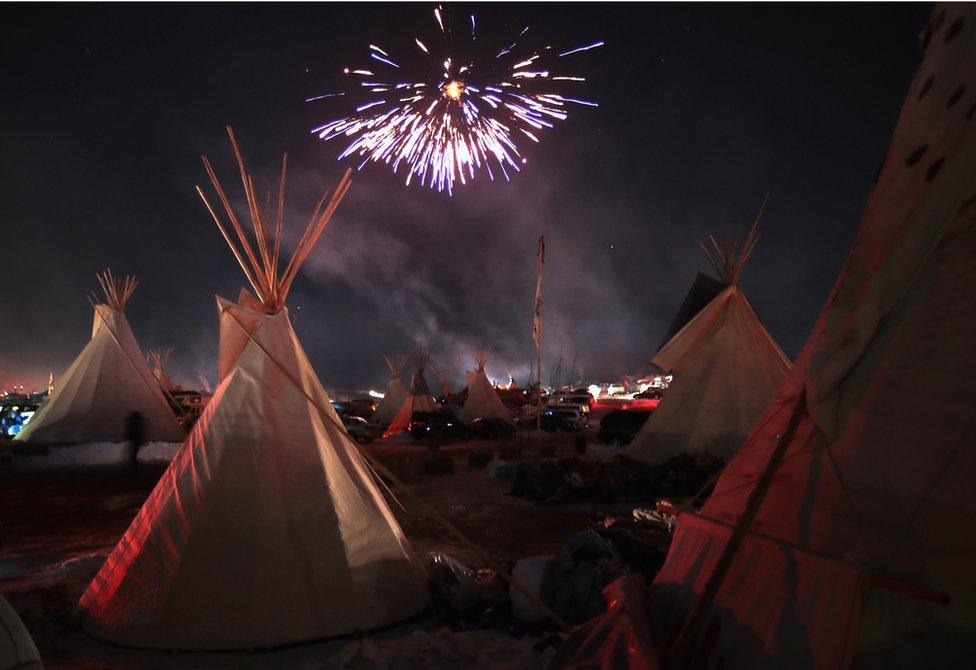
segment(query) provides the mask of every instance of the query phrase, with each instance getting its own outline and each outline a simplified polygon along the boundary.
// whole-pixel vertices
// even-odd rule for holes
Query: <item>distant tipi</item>
[[[457,369],[460,358],[460,355],[456,355],[446,363],[436,366],[432,363],[429,365],[432,371],[441,383],[441,396],[446,398],[454,393],[451,382]]]
[[[108,270],[97,275],[105,296],[103,300],[92,296],[94,319],[91,339],[56,385],[37,413],[15,437],[17,441],[44,444],[68,444],[125,441],[127,417],[138,411],[143,419],[145,438],[150,441],[178,442],[186,436],[146,362],[123,311],[139,282],[133,277],[117,278]]]
[[[466,401],[458,416],[459,420],[465,423],[470,423],[479,418],[499,418],[515,426],[515,419],[512,413],[501,400],[496,390],[486,376],[485,367],[488,356],[488,350],[477,350],[472,353],[476,366],[474,370],[468,372],[468,392]]]
[[[217,298],[220,321],[219,386],[186,441],[125,534],[81,598],[84,627],[91,635],[127,646],[188,650],[254,649],[362,631],[396,622],[425,608],[428,596],[425,572],[390,511],[365,460],[344,429],[295,334],[284,301],[295,278],[349,186],[348,170],[324,210],[322,196],[287,265],[278,265],[284,209],[285,163],[274,209],[264,208],[231,133],[256,239],[255,250],[206,158],[204,164],[233,229],[231,233],[200,189],[200,193],[255,292],[242,291],[237,303]]]
[[[386,356],[384,358],[391,374],[391,378],[383,398],[376,410],[371,418],[373,422],[380,424],[388,424],[394,417],[402,405],[404,400],[408,397],[408,393],[400,378],[406,362],[406,357]]]
[[[166,394],[181,390],[172,380],[167,373],[166,369],[169,359],[173,351],[172,347],[165,349],[150,349],[147,353],[147,362],[150,366],[153,374]]]
[[[789,359],[764,327],[738,284],[738,277],[758,238],[757,226],[762,213],[759,216],[743,242],[720,245],[711,237],[712,249],[702,247],[725,287],[686,323],[654,356],[652,363],[674,375],[674,380],[657,409],[644,424],[627,452],[630,457],[654,464],[682,452],[707,452],[727,459],[735,454],[791,366]],[[710,290],[707,282],[695,280],[703,292]]]
[[[429,363],[430,355],[429,348],[419,345],[412,356],[415,370],[412,375],[410,393],[401,404],[399,409],[387,428],[384,435],[389,436],[408,430],[413,412],[429,412],[437,410],[437,404],[429,389],[424,373]]]

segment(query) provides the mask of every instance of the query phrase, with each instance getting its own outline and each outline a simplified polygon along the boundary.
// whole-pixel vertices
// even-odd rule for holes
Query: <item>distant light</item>
[[[368,391],[368,395],[375,398],[382,399],[385,397],[385,394],[371,389]]]

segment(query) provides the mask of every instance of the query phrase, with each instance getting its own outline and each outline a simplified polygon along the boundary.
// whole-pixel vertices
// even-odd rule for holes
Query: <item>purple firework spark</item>
[[[587,79],[564,71],[565,58],[603,46],[601,41],[559,51],[550,46],[535,48],[519,44],[529,29],[525,27],[513,42],[481,62],[458,53],[476,42],[475,17],[471,15],[456,40],[444,10],[438,5],[433,12],[439,31],[434,41],[412,40],[419,57],[402,62],[381,47],[370,43],[367,55],[374,61],[367,66],[344,69],[346,90],[311,96],[309,102],[341,97],[355,101],[354,112],[314,128],[312,132],[325,141],[343,137],[351,141],[339,155],[339,161],[351,156],[360,159],[359,170],[371,161],[389,164],[395,173],[402,167],[407,171],[406,185],[413,181],[452,194],[456,180],[465,185],[482,167],[493,181],[496,169],[508,181],[510,170],[518,171],[524,161],[518,147],[527,138],[538,143],[540,132],[567,118],[570,105],[596,107],[598,103],[562,94],[569,87],[580,87]]]

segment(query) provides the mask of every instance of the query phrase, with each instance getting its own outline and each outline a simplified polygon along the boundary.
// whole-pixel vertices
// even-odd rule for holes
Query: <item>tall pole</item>
[[[542,354],[543,332],[542,301],[543,289],[543,271],[545,259],[545,252],[544,235],[540,235],[537,256],[539,262],[535,301],[535,314],[533,324],[533,337],[536,348],[535,376],[536,380],[536,406],[537,412],[536,429],[541,430],[541,402],[542,374],[541,366]]]

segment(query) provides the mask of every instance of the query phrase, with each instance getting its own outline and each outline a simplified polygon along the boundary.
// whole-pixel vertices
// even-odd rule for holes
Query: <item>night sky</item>
[[[287,300],[300,338],[323,383],[331,388],[382,387],[388,378],[381,354],[406,351],[411,341],[436,335],[435,361],[477,345],[494,348],[488,375],[501,379],[508,367],[524,380],[533,355],[531,332],[537,237],[547,235],[545,365],[561,350],[567,362],[575,355],[590,381],[648,371],[648,361],[697,271],[709,269],[697,245],[708,236],[749,226],[767,190],[771,194],[759,241],[740,282],[773,336],[791,357],[798,351],[846,255],[917,61],[917,37],[930,11],[930,5],[538,5],[513,3],[474,6],[480,26],[509,35],[529,24],[533,38],[569,48],[601,38],[607,45],[581,58],[598,109],[580,108],[528,150],[526,169],[508,184],[483,181],[458,190],[453,198],[411,185],[376,164],[355,175],[352,187]],[[176,382],[216,381],[217,322],[214,294],[235,298],[244,278],[193,189],[205,179],[198,155],[210,154],[226,184],[235,184],[224,126],[232,124],[255,174],[271,178],[283,151],[289,152],[289,229],[302,226],[319,194],[336,183],[343,168],[335,159],[343,144],[318,142],[308,130],[347,111],[341,103],[304,103],[307,97],[330,90],[344,66],[362,64],[369,42],[406,52],[416,36],[433,35],[432,4],[282,6],[3,6],[0,168],[3,299],[0,303],[0,384],[44,385],[49,370],[60,376],[88,340],[93,315],[86,298],[102,268],[137,275],[142,282],[126,311],[141,347],[174,347],[170,371]],[[464,17],[470,8],[460,4],[447,10]]]

